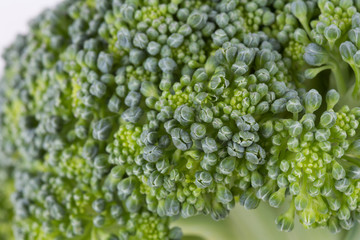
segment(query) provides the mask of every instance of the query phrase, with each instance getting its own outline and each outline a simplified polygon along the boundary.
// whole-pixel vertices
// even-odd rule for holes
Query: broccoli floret
[[[44,239],[173,240],[195,238],[183,222],[197,226],[199,214],[217,220],[227,219],[237,204],[253,210],[264,201],[269,209],[282,208],[275,221],[281,231],[292,231],[296,216],[305,228],[325,227],[333,233],[343,231],[347,238],[355,237],[356,224],[360,219],[360,147],[359,132],[360,110],[358,100],[360,83],[358,30],[360,26],[359,4],[350,0],[267,1],[227,0],[148,0],[66,0],[52,10],[47,10],[31,22],[29,34],[18,37],[3,55],[6,62],[5,72],[0,84],[0,178],[2,185],[0,192],[0,239]],[[206,232],[218,231],[213,237],[227,239],[236,231],[236,222],[222,225],[223,229],[209,225]],[[177,224],[185,226],[182,230]]]

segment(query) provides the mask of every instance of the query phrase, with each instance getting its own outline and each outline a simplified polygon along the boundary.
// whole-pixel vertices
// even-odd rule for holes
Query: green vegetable
[[[304,238],[359,239],[360,203],[360,46],[360,10],[358,0],[280,0],[272,1],[254,0],[184,0],[66,0],[52,10],[47,10],[31,22],[29,34],[19,36],[3,55],[6,65],[0,88],[0,177],[2,185],[0,192],[0,239],[105,239],[109,240],[244,239],[264,239],[259,232],[264,231],[267,239],[281,239],[291,235],[274,231],[276,225],[280,231],[292,231],[299,221],[304,227],[296,226],[296,237],[303,228],[326,228],[322,233],[304,229]],[[238,209],[238,204],[249,210],[260,207],[260,218]],[[254,227],[245,227],[247,216]]]

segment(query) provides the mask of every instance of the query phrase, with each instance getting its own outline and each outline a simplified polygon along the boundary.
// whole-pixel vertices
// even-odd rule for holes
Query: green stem
[[[305,30],[308,36],[311,37],[311,30],[308,24],[308,22],[307,18],[303,18],[299,19],[299,20],[301,24]]]
[[[354,72],[355,76],[355,80],[354,87],[352,95],[354,98],[358,98],[359,97],[360,83],[360,69],[355,66],[356,65],[351,64],[350,65]]]
[[[333,67],[332,71],[334,79],[335,79],[337,90],[339,91],[340,95],[344,95],[346,93],[347,89],[346,82],[344,77],[345,73],[344,69],[341,68],[338,63],[332,62]]]

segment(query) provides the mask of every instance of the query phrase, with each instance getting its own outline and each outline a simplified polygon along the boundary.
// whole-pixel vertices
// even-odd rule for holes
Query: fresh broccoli
[[[121,240],[240,239],[242,233],[236,223],[246,214],[232,214],[240,204],[246,209],[255,209],[263,202],[262,216],[272,228],[269,212],[274,212],[276,226],[282,231],[292,231],[298,219],[305,228],[325,228],[327,232],[336,233],[333,238],[350,240],[359,238],[360,202],[360,1],[350,0],[254,0],[65,0],[54,9],[45,11],[30,23],[30,32],[17,38],[3,54],[6,66],[0,85],[0,216],[0,239],[79,240]],[[273,234],[265,239],[281,239],[284,235]],[[190,225],[197,226],[204,232],[192,231]]]

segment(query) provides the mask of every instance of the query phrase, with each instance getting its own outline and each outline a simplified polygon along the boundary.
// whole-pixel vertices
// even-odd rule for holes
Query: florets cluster
[[[326,226],[333,232],[351,228],[360,218],[360,145],[359,134],[360,108],[354,99],[359,95],[360,81],[360,16],[359,9],[351,0],[287,1],[189,0],[183,1],[87,0],[67,0],[54,9],[46,11],[31,23],[31,33],[17,38],[3,55],[7,63],[0,91],[0,135],[1,157],[0,166],[10,170],[6,182],[10,188],[15,180],[13,198],[15,235],[17,239],[163,239],[174,240],[183,238],[181,229],[169,225],[177,217],[186,218],[201,214],[210,215],[216,220],[225,218],[238,201],[248,209],[256,208],[262,200],[277,209],[286,201],[289,209],[275,220],[282,231],[292,231],[296,214],[304,226],[310,228]],[[324,79],[329,79],[319,91],[311,88]],[[347,104],[345,95],[348,87],[353,94]]]

